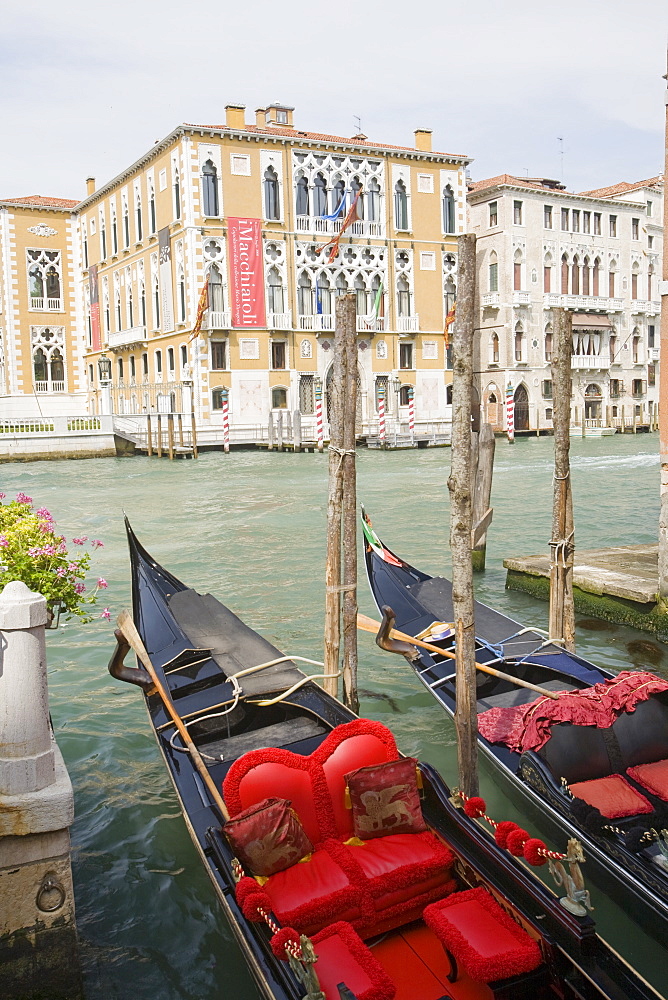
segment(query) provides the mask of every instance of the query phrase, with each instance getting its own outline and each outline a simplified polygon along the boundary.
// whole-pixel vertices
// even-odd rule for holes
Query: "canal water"
[[[49,683],[54,727],[75,787],[76,816],[72,832],[74,877],[87,999],[203,1000],[208,997],[253,1000],[258,996],[190,841],[149,726],[138,689],[112,680],[105,669],[114,644],[111,623],[99,620],[85,627],[69,623],[48,635]],[[129,569],[122,514],[128,515],[142,543],[170,570],[201,592],[211,591],[286,653],[322,659],[324,550],[327,485],[327,456],[245,451],[203,454],[196,462],[140,458],[4,465],[0,471],[0,488],[9,495],[21,489],[52,511],[63,533],[103,539],[105,546],[94,555],[93,571],[109,583],[104,599],[114,617],[130,600]],[[652,542],[656,539],[659,507],[658,439],[654,436],[620,436],[571,442],[577,544],[580,548]],[[449,449],[358,453],[359,494],[384,541],[409,561],[433,574],[449,575]],[[477,597],[525,623],[546,628],[547,604],[504,590],[503,557],[548,552],[552,499],[552,438],[529,438],[497,443],[487,572],[477,580]],[[360,632],[361,712],[391,725],[402,750],[434,762],[454,784],[456,755],[453,726],[401,659],[377,650],[372,637]],[[668,648],[645,634],[589,619],[577,621],[578,652],[612,669],[649,667],[668,677]],[[599,931],[661,990],[667,990],[666,950],[645,937],[591,885]],[[483,769],[481,783],[490,814],[498,819],[521,818]],[[360,611],[376,615],[364,578],[360,580]]]

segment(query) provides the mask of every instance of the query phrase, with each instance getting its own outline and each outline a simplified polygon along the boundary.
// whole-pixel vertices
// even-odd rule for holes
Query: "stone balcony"
[[[231,314],[229,310],[218,311],[216,310],[209,310],[204,319],[203,328],[210,330],[222,330],[229,329],[231,325]]]
[[[553,293],[545,293],[543,297],[545,308],[561,307],[571,311],[598,312],[620,312],[623,307],[623,299],[589,295],[573,295]]]
[[[143,324],[119,331],[109,331],[107,335],[107,342],[109,349],[114,350],[132,346],[136,344],[146,344],[146,328]]]

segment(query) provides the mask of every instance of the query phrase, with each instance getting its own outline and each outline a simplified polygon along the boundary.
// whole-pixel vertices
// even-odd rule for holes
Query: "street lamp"
[[[98,364],[99,378],[101,383],[107,382],[111,381],[111,376],[112,366],[111,361],[103,351],[98,360]]]

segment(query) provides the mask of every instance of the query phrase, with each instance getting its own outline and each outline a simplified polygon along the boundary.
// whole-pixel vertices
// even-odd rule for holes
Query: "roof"
[[[580,193],[587,196],[607,198],[633,191],[655,186],[663,181],[662,175],[658,175],[649,179],[633,183],[625,182],[621,182],[607,187],[581,192]]]
[[[553,190],[553,188],[549,188],[539,181],[526,178],[520,178],[507,174],[502,174],[490,178],[475,182],[471,182],[469,186],[469,190],[474,192],[503,185],[509,185],[515,187],[525,187],[537,190]]]
[[[79,200],[57,198],[38,195],[25,196],[8,198],[0,198],[0,204],[9,204],[19,206],[33,207],[52,208],[73,209],[79,204]]]

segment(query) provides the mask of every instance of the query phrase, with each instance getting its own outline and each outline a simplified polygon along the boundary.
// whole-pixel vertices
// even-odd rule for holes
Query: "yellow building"
[[[230,442],[254,441],[265,435],[270,413],[300,410],[308,437],[318,385],[326,393],[331,367],[336,296],[350,291],[356,295],[359,369],[359,434],[375,434],[379,395],[385,390],[389,425],[407,427],[410,396],[414,396],[415,430],[449,422],[448,366],[442,329],[456,283],[456,236],[465,231],[465,157],[431,151],[431,131],[418,128],[412,148],[375,143],[362,134],[347,138],[300,131],[293,123],[293,108],[275,104],[256,112],[256,124],[246,125],[244,106],[228,104],[224,126],[180,125],[122,173],[98,189],[90,178],[87,197],[73,211],[76,227],[69,245],[79,279],[79,304],[71,334],[73,355],[81,336],[88,412],[101,413],[110,406],[121,422],[151,411],[188,410],[193,404],[202,443],[221,441],[224,396],[229,400]],[[100,382],[98,361],[103,353],[111,359],[111,393]],[[201,294],[206,282],[207,306],[199,335],[192,338]],[[24,386],[29,384],[27,329],[22,356]],[[81,390],[81,374],[74,356],[70,366],[80,379],[72,389]],[[338,253],[324,247],[339,234]],[[25,286],[20,315],[28,302]]]

